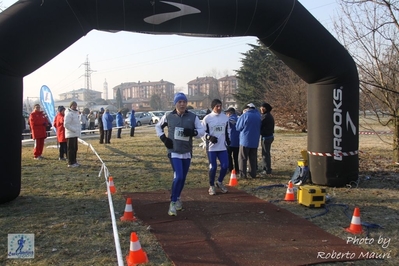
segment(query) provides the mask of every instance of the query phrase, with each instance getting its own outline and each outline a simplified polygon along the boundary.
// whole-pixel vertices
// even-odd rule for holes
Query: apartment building
[[[112,89],[113,93],[113,97],[115,100],[118,89],[120,90],[122,97],[124,103],[128,104],[130,108],[137,110],[151,110],[150,102],[152,95],[158,95],[164,105],[164,108],[168,108],[173,101],[174,93],[174,84],[168,81],[160,80],[161,81],[136,82],[132,82],[122,83],[116,86]]]

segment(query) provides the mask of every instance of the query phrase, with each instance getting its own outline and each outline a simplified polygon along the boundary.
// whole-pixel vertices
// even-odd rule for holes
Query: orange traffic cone
[[[234,168],[231,173],[230,179],[229,186],[237,186],[238,184],[236,176],[236,172]]]
[[[131,198],[127,198],[126,203],[124,214],[120,219],[122,221],[133,221],[137,220],[133,213],[132,203]]]
[[[285,197],[285,199],[283,200],[288,201],[294,201],[295,199],[293,188],[293,184],[291,180],[290,180],[288,184],[288,185]]]
[[[141,245],[135,232],[131,232],[130,245],[130,250],[129,254],[126,258],[128,266],[135,266],[139,264],[147,263],[148,261],[147,254],[142,250]]]
[[[112,195],[113,194],[116,192],[116,189],[114,185],[113,178],[111,175],[109,178],[108,185],[109,183],[109,189]],[[107,195],[107,192],[106,193]]]
[[[351,222],[350,227],[346,228],[345,230],[353,234],[360,234],[363,232],[362,229],[361,221],[360,216],[360,210],[357,206],[354,210],[354,211]]]

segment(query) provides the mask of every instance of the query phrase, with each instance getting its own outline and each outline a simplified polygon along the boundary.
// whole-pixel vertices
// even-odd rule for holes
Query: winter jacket
[[[264,138],[269,138],[273,137],[275,124],[274,119],[270,112],[267,112],[261,115],[261,136]]]
[[[132,110],[129,118],[130,127],[136,127],[136,123],[135,112],[136,111]]]
[[[67,108],[65,112],[64,122],[65,132],[65,137],[68,138],[80,137],[81,133],[81,127],[79,117],[79,111],[70,109],[71,108]]]
[[[124,124],[123,117],[121,113],[122,112],[118,112],[116,115],[116,126],[119,127],[123,127]]]
[[[112,115],[108,112],[105,112],[102,117],[103,126],[104,130],[111,130],[112,128],[112,123],[114,119]]]
[[[67,141],[65,137],[65,133],[64,120],[65,115],[61,113],[57,113],[57,114],[54,120],[53,125],[56,128],[57,140],[60,143],[65,142]]]
[[[230,147],[239,147],[239,138],[240,132],[236,130],[236,125],[238,118],[237,114],[233,114],[229,116],[228,128],[230,140],[231,142]]]
[[[240,145],[249,148],[258,148],[259,144],[259,140],[261,124],[261,120],[260,113],[255,109],[250,109],[239,117],[237,121],[236,128],[240,133]]]
[[[46,128],[48,124],[48,120],[44,113],[44,112],[35,110],[30,114],[29,119],[29,123],[32,135],[32,139],[39,139],[44,138],[44,140],[47,136]]]

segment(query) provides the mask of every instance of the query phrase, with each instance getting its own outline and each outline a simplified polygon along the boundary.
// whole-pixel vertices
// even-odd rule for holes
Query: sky
[[[252,48],[247,44],[256,44],[257,38],[251,37],[210,38],[186,37],[174,35],[155,35],[126,32],[110,33],[93,30],[41,67],[24,78],[24,99],[39,97],[41,85],[47,85],[52,92],[54,98],[58,99],[60,93],[86,88],[85,67],[86,59],[90,63],[91,75],[91,89],[102,92],[105,80],[108,84],[108,99],[112,98],[112,88],[126,82],[167,81],[174,83],[176,91],[187,92],[187,83],[197,77],[210,76],[218,78],[228,75],[235,75],[235,71],[241,67],[242,54],[246,52]],[[333,22],[333,18],[339,8],[335,0],[298,0],[304,7],[330,31]],[[16,0],[0,0],[2,8],[11,6]]]

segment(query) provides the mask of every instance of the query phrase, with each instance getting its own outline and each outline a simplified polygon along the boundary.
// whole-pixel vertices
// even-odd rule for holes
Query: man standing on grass
[[[187,98],[184,93],[175,93],[174,100],[175,109],[167,115],[165,114],[155,126],[156,133],[167,148],[168,155],[174,174],[174,178],[172,183],[171,198],[168,214],[175,217],[177,214],[176,210],[182,210],[182,203],[180,196],[185,184],[186,179],[191,162],[193,145],[192,144],[193,137],[200,138],[205,133],[198,117],[193,113],[187,111]],[[168,136],[165,135],[164,130],[166,126],[168,129]]]
[[[228,118],[222,111],[222,102],[218,99],[214,99],[211,104],[212,112],[205,116],[202,121],[202,125],[206,133],[205,135],[206,143],[206,150],[208,154],[209,166],[209,181],[210,187],[208,191],[209,195],[216,195],[216,191],[215,186],[220,189],[222,193],[228,193],[228,189],[224,186],[223,181],[228,169],[229,164],[227,148],[226,147],[230,143],[227,131]],[[217,161],[218,159],[221,167],[218,179],[216,180],[217,165]]]
[[[75,101],[71,101],[69,108],[65,112],[64,124],[65,130],[65,136],[67,140],[68,167],[76,167],[81,166],[77,162],[78,141],[78,137],[80,137],[81,131],[81,126],[79,116],[79,112],[77,109],[77,104]]]
[[[236,125],[236,130],[240,131],[239,145],[239,164],[240,178],[255,178],[257,169],[257,153],[259,142],[260,131],[261,125],[261,120],[260,113],[255,109],[255,105],[253,103],[249,103],[246,107],[247,111],[244,112],[238,119]],[[250,170],[249,176],[247,176],[247,163],[249,160]]]

